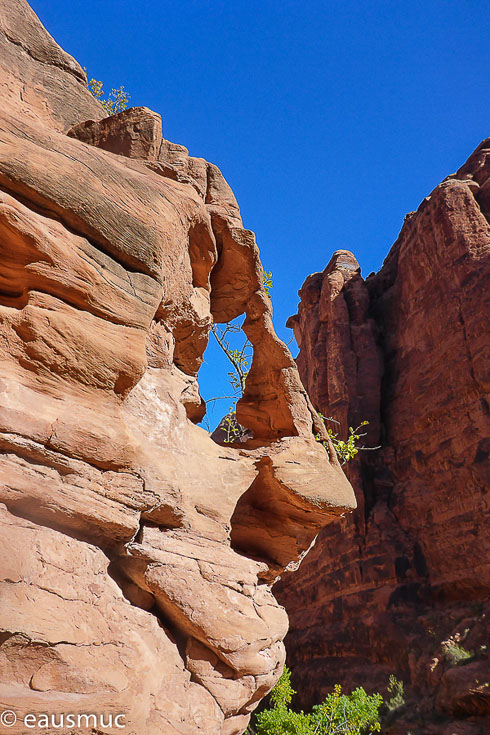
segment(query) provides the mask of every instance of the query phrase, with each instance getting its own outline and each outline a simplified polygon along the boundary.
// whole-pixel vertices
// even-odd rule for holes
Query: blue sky
[[[307,274],[323,269],[335,249],[346,248],[356,253],[364,275],[380,267],[403,222],[404,215],[415,208],[439,181],[458,167],[482,139],[490,134],[490,14],[487,2],[461,0],[396,2],[392,0],[339,1],[169,0],[126,2],[119,0],[32,0],[31,4],[55,39],[108,88],[123,85],[131,95],[130,105],[146,105],[162,114],[165,138],[188,146],[191,155],[201,156],[218,165],[233,188],[240,205],[245,226],[255,231],[265,269],[273,271],[276,330],[283,339],[291,338],[284,321],[296,310],[298,290]],[[213,350],[212,369],[202,370],[201,386],[205,399],[227,391],[216,375],[226,372],[226,365],[215,367]]]

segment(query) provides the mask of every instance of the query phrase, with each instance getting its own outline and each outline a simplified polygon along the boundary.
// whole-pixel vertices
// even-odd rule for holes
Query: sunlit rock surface
[[[123,713],[127,735],[231,735],[244,732],[252,710],[275,683],[283,667],[287,616],[270,591],[275,577],[308,548],[318,529],[355,506],[354,494],[335,457],[313,439],[319,428],[289,351],[273,332],[270,301],[262,287],[262,269],[253,233],[243,228],[236,199],[217,167],[162,138],[161,117],[146,108],[131,109],[109,118],[88,91],[83,69],[55,43],[23,0],[4,0],[0,9],[0,492],[2,536],[0,618],[0,709],[15,709],[19,721],[8,732],[24,733],[24,713]],[[196,378],[213,320],[226,321],[246,312],[245,330],[255,349],[245,395],[237,407],[237,419],[254,433],[246,444],[221,447],[197,424],[205,413]],[[121,731],[98,726],[97,732]]]

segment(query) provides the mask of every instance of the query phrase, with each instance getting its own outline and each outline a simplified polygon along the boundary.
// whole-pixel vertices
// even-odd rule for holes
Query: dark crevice
[[[171,642],[175,644],[185,665],[185,653],[187,642],[187,638],[164,613],[159,607],[153,595],[138,587],[124,572],[124,557],[119,556],[115,556],[110,562],[107,570],[109,575],[118,586],[124,597],[130,604],[143,610],[154,616],[157,620],[159,625],[164,631]],[[110,552],[107,557],[111,559]]]
[[[0,646],[1,646],[8,640],[18,634],[16,633],[15,633],[7,631],[1,632],[0,633]]]
[[[129,555],[124,546],[120,546],[117,550],[108,550],[104,552],[109,560],[108,573],[120,589],[125,599],[131,604],[144,610],[156,618],[157,622],[171,642],[175,644],[183,663],[184,668],[186,668],[186,650],[189,636],[181,630],[162,608],[153,594],[149,591],[142,588],[134,579],[129,572],[128,564],[134,563],[138,566],[140,573],[144,575],[144,571],[148,566],[149,562],[143,559],[137,559]],[[141,543],[144,528],[148,526],[157,527],[161,526],[141,520],[139,529],[134,538],[134,542]]]
[[[458,320],[461,326],[463,338],[464,348],[465,350],[469,368],[469,372],[477,391],[481,394],[482,390],[481,387],[475,375],[473,365],[473,360],[470,349],[468,343],[468,338],[466,330],[466,326],[465,321],[463,315],[462,307],[462,303],[463,302],[459,301],[458,306]]]

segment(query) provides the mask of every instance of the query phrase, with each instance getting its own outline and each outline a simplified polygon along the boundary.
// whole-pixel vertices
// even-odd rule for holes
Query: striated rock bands
[[[0,9],[0,516],[2,540],[0,623],[0,709],[14,709],[19,721],[9,732],[23,734],[25,713],[123,714],[127,735],[232,735],[244,732],[251,712],[281,674],[288,620],[272,594],[271,584],[284,567],[306,551],[319,528],[355,506],[354,495],[335,458],[313,440],[317,422],[290,353],[273,331],[271,307],[262,285],[262,269],[253,233],[243,228],[236,199],[218,168],[163,138],[160,116],[144,107],[128,110],[109,118],[88,91],[83,69],[58,47],[23,0],[6,0]],[[246,444],[222,447],[197,425],[205,409],[196,380],[212,321],[226,321],[246,312],[245,330],[254,347],[253,365],[236,416],[252,432]],[[96,732],[119,732],[118,727],[104,727]]]
[[[380,272],[364,280],[353,254],[338,250],[323,273],[312,274],[301,287],[299,313],[289,321],[301,349],[297,361],[301,376],[317,410],[340,421],[341,431],[369,419],[367,446],[383,445],[380,451],[364,452],[346,469],[356,491],[358,512],[325,530],[296,576],[281,583],[278,595],[292,617],[287,649],[304,706],[318,700],[336,682],[385,692],[390,672],[404,681],[410,703],[400,714],[392,732],[434,733],[474,735],[490,731],[490,605],[490,505],[490,344],[488,327],[490,316],[490,139],[485,140],[459,171],[440,184],[407,219]],[[455,665],[444,640],[475,654],[464,664]]]

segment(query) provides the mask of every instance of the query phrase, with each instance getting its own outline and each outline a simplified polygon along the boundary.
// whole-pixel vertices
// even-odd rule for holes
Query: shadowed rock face
[[[138,735],[230,735],[244,731],[251,711],[274,684],[282,669],[287,617],[270,592],[275,575],[307,549],[319,528],[355,506],[353,493],[334,456],[313,440],[318,426],[290,353],[273,332],[270,302],[262,287],[262,269],[253,233],[243,229],[237,202],[218,168],[162,138],[160,117],[146,108],[136,108],[108,118],[87,89],[84,71],[55,43],[23,0],[6,0],[0,9],[0,453],[0,491],[2,540],[0,623],[0,709],[15,709],[20,721],[10,732],[21,733],[24,713],[124,713],[126,732]],[[247,444],[220,447],[196,424],[204,413],[196,379],[212,321],[226,321],[246,311],[245,330],[254,346],[254,360],[237,416],[254,434]],[[98,726],[100,732],[120,731]]]
[[[490,731],[490,603],[490,504],[490,344],[489,333],[490,305],[490,139],[483,142],[462,168],[439,185],[407,219],[380,272],[364,280],[353,254],[338,250],[323,273],[311,274],[301,289],[298,315],[289,319],[301,349],[296,363],[316,409],[339,420],[343,431],[369,419],[367,446],[383,445],[379,451],[362,453],[346,470],[357,494],[358,510],[340,524],[326,529],[294,578],[284,579],[276,592],[291,616],[291,631],[287,639],[288,653],[305,706],[317,700],[336,682],[385,692],[390,672],[404,681],[411,703],[394,733],[485,733]],[[476,654],[474,662],[455,667],[443,655],[442,641],[461,634],[460,646]]]

